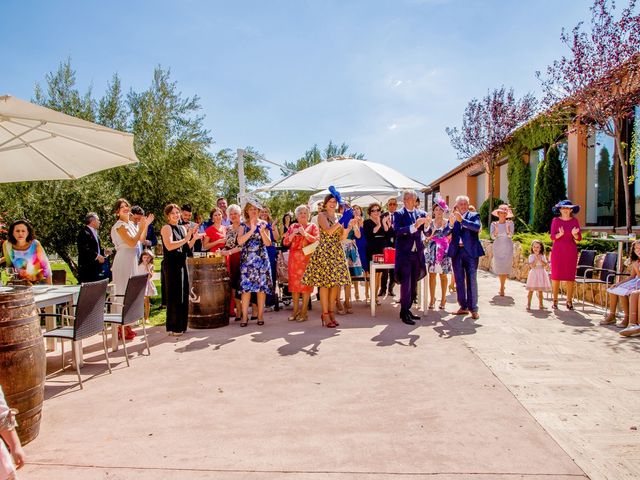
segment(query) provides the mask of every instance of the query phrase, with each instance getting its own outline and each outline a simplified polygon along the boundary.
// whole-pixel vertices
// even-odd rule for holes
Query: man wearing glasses
[[[383,270],[381,280],[381,286],[377,296],[382,297],[386,296],[395,297],[394,288],[396,283],[395,278],[395,270]],[[397,210],[398,206],[398,202],[396,198],[390,198],[387,203],[387,211],[382,216],[383,219],[388,218],[393,219],[393,216]],[[395,248],[395,237],[392,235],[388,237],[387,247]]]

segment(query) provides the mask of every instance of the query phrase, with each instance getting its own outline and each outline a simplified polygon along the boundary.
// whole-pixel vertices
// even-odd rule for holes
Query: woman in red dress
[[[284,246],[290,246],[289,253],[288,270],[289,282],[288,286],[293,298],[293,314],[289,318],[290,321],[306,321],[308,318],[307,312],[309,300],[313,287],[302,284],[302,278],[309,261],[310,255],[305,255],[303,248],[308,245],[318,240],[319,232],[317,225],[309,222],[310,213],[309,208],[305,205],[301,205],[296,208],[295,213],[297,223],[291,224],[283,239]],[[301,293],[302,295],[302,306],[300,310],[299,303]]]
[[[573,310],[572,300],[577,266],[578,251],[577,244],[582,238],[579,222],[573,215],[579,212],[580,208],[569,200],[563,200],[553,207],[553,213],[558,216],[552,220],[550,231],[553,247],[551,253],[551,275],[553,294],[553,301],[552,308],[557,309],[558,294],[561,280],[567,282],[567,295],[566,306],[568,310]]]
[[[203,240],[203,247],[204,251],[216,252],[224,247],[226,235],[226,227],[222,225],[222,212],[219,208],[215,207],[211,210],[211,217],[214,223],[205,230],[205,236]]]

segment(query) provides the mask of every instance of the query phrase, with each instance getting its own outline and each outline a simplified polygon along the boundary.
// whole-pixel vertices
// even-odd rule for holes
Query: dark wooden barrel
[[[189,301],[188,326],[194,329],[206,329],[223,327],[229,325],[229,311],[231,291],[229,275],[226,266],[225,257],[213,257],[211,258],[187,258],[187,264],[190,290]]]
[[[34,298],[31,288],[20,286],[2,287],[0,294],[0,381],[8,406],[19,411],[17,417],[18,425],[17,432],[22,443],[26,444],[36,438],[39,432],[44,392],[46,368],[45,348]]]

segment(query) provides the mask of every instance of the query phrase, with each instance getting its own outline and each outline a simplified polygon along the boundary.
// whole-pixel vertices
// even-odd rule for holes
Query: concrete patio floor
[[[637,379],[639,339],[622,340],[614,330],[595,326],[601,317],[596,311],[525,313],[525,287],[510,281],[506,297],[493,297],[498,281],[488,273],[480,273],[481,318],[477,321],[432,310],[413,328],[399,322],[396,308],[387,299],[373,320],[364,301],[355,305],[355,314],[341,317],[339,329],[321,328],[317,305],[306,323],[286,322],[288,311],[267,313],[265,327],[234,325],[217,330],[191,331],[179,339],[167,336],[162,328],[151,329],[152,356],[143,355],[139,337],[132,344],[131,367],[127,369],[121,350],[113,354],[114,372],[109,376],[98,342],[85,346],[84,390],[79,391],[73,370],[48,377],[40,437],[27,446],[28,464],[20,473],[23,479],[327,479],[427,478],[442,479],[619,479],[640,477],[639,392]],[[50,371],[60,368],[60,355],[48,355]]]

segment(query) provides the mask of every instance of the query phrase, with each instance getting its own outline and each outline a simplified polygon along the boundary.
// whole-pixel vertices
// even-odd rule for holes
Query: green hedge
[[[588,249],[591,250],[596,250],[599,254],[614,251],[616,251],[618,246],[615,242],[604,241],[594,238],[588,236],[587,232],[583,231],[583,239],[578,244],[578,250]],[[542,233],[538,234],[532,233],[518,233],[513,236],[513,240],[520,243],[525,253],[529,251],[532,240],[538,240],[542,241],[547,252],[552,248],[552,242],[549,233]]]

